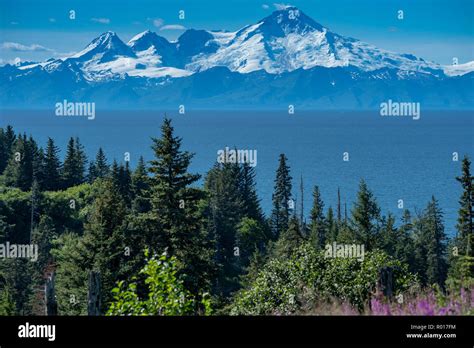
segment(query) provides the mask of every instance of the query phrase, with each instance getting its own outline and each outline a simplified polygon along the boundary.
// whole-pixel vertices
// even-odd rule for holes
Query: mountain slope
[[[304,107],[345,108],[375,107],[388,98],[423,102],[426,107],[449,108],[471,108],[473,104],[473,63],[449,67],[442,66],[411,55],[389,52],[355,39],[339,35],[318,23],[295,7],[288,6],[253,24],[234,32],[197,30],[188,29],[175,41],[171,42],[151,31],[142,32],[125,44],[115,32],[106,32],[95,39],[80,52],[62,59],[51,59],[44,62],[0,67],[0,102],[6,106],[45,106],[64,98],[83,98],[100,101],[105,108],[128,104],[151,107],[172,106],[183,102],[204,107],[269,107],[294,103]]]

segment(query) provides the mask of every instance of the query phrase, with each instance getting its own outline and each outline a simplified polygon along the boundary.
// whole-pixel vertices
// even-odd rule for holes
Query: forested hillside
[[[304,216],[296,198],[296,191],[302,196],[302,179],[294,180],[285,154],[275,155],[275,184],[272,197],[273,209],[268,217],[263,213],[256,190],[255,168],[245,163],[211,163],[201,188],[198,184],[201,175],[188,171],[194,155],[181,147],[181,139],[175,135],[171,120],[166,119],[151,144],[155,156],[148,163],[141,157],[136,168],[109,158],[100,147],[95,158],[87,158],[79,138],[70,138],[64,157],[51,137],[46,144],[38,144],[32,135],[16,133],[12,127],[0,128],[0,243],[4,250],[0,263],[0,315],[45,315],[45,285],[54,273],[54,301],[59,315],[88,315],[89,275],[98,274],[100,281],[100,313],[111,315],[207,315],[220,314],[243,315],[312,314],[473,314],[474,269],[473,206],[473,178],[468,157],[463,159],[457,180],[462,187],[456,236],[450,239],[445,235],[442,211],[434,195],[422,211],[405,211],[400,222],[389,212],[381,212],[374,194],[362,179],[356,201],[348,208],[326,206],[317,185],[312,189],[313,205],[309,216]],[[8,245],[38,245],[38,260],[4,256]],[[347,245],[358,254],[347,254]],[[384,282],[384,274],[389,274],[390,282]]]

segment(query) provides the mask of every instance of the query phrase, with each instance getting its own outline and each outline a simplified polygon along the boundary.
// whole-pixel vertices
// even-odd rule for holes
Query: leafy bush
[[[140,273],[146,276],[145,283],[148,289],[148,296],[142,300],[137,293],[137,283],[130,283],[127,288],[122,280],[119,282],[117,287],[113,289],[114,299],[107,313],[108,316],[119,315],[136,315],[140,316],[151,315],[190,315],[194,313],[195,306],[196,302],[194,296],[184,287],[183,282],[177,275],[178,270],[176,257],[168,257],[164,252],[160,257],[154,256],[150,258]],[[205,313],[210,315],[210,301],[206,293],[202,299],[201,303],[203,304]],[[145,254],[148,258],[148,250]]]
[[[407,267],[383,252],[377,250],[366,253],[364,258],[361,262],[354,258],[324,258],[324,252],[317,252],[312,246],[305,244],[298,249],[294,256],[283,260],[274,259],[269,261],[249,287],[237,293],[230,308],[230,315],[257,315],[292,314],[306,310],[319,301],[335,298],[340,301],[349,303],[360,311],[362,311],[376,285],[380,268],[390,266],[394,268],[395,283],[394,288],[396,293],[405,291],[417,282],[415,276],[408,272]]]

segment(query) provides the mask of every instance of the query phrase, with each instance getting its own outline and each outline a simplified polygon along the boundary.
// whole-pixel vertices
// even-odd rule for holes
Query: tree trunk
[[[101,313],[101,306],[100,293],[101,289],[100,278],[100,272],[91,271],[89,274],[88,302],[88,316],[99,316]]]

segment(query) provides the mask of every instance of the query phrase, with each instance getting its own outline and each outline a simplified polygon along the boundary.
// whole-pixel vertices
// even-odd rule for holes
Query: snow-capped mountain
[[[472,87],[474,62],[456,66],[443,66],[411,55],[390,52],[361,41],[335,33],[315,21],[297,8],[289,6],[235,32],[188,29],[177,40],[171,42],[151,31],[141,32],[125,44],[115,32],[107,32],[96,38],[81,51],[66,58],[0,68],[0,84],[6,91],[0,92],[1,102],[10,103],[13,92],[8,90],[16,86],[16,93],[26,93],[18,99],[37,104],[36,92],[29,94],[25,91],[35,86],[45,86],[54,97],[64,92],[77,97],[84,94],[115,101],[114,105],[122,100],[137,99],[138,103],[153,104],[158,100],[164,103],[174,103],[174,99],[213,105],[219,104],[248,105],[275,103],[285,103],[289,100],[301,100],[307,105],[341,106],[340,97],[352,107],[377,104],[379,95],[394,92],[412,99],[432,100],[432,104],[441,105],[457,103],[472,104]],[[372,90],[375,96],[370,97],[363,89]],[[40,93],[45,102],[49,98]]]
[[[446,75],[451,76],[461,76],[474,71],[474,61],[473,61],[462,64],[456,64],[444,66],[443,69]]]
[[[233,34],[232,39],[222,44],[215,53],[201,55],[194,58],[192,62],[185,67],[193,72],[217,66],[226,66],[232,71],[246,73],[263,69],[268,73],[274,74],[288,72],[298,69],[310,69],[317,66],[326,67],[340,67],[353,66],[365,71],[371,71],[383,68],[395,68],[407,72],[423,72],[430,73],[441,68],[438,65],[410,55],[401,55],[382,50],[363,42],[336,34],[319,24],[295,7],[287,7],[286,9],[277,11],[255,24],[246,27]]]

